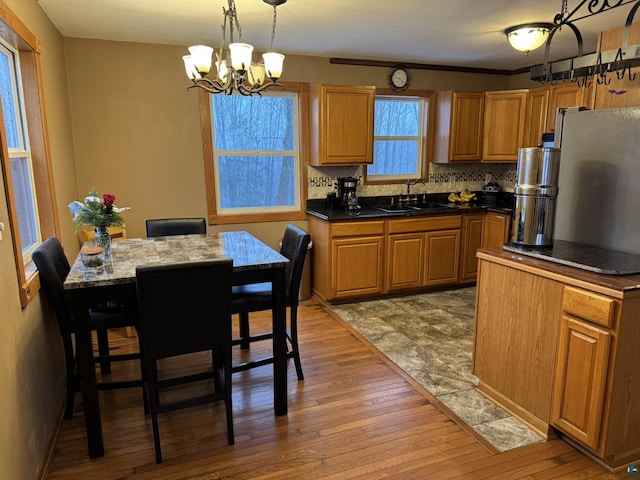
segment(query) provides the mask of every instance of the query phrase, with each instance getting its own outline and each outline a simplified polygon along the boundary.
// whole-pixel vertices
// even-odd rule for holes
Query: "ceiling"
[[[544,63],[544,46],[526,55],[511,48],[504,34],[505,28],[527,22],[550,22],[561,9],[561,0],[431,0],[290,0],[277,8],[278,20],[274,49],[286,54],[347,58],[508,70],[516,70]],[[39,0],[40,5],[64,36],[134,42],[180,45],[206,44],[215,47],[220,42],[223,5],[227,5],[227,0]],[[245,41],[260,51],[266,51],[269,41],[273,8],[259,0],[235,0]],[[583,35],[585,54],[595,51],[598,31],[624,25],[630,6],[623,6],[575,23]],[[575,36],[568,27],[554,35],[551,47],[551,60],[573,57],[578,54]],[[581,2],[574,0],[568,2],[569,12]],[[574,18],[588,13],[583,6]]]

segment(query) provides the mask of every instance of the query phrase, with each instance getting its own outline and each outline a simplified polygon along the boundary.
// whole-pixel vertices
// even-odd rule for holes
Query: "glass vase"
[[[106,227],[97,227],[95,230],[95,236],[94,240],[96,246],[104,248],[105,258],[111,258],[112,249],[111,251],[112,238]]]

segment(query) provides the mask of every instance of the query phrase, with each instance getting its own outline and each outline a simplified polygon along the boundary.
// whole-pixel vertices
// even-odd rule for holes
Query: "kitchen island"
[[[544,436],[560,435],[613,470],[640,461],[640,275],[605,275],[497,248],[478,250],[479,265],[478,271],[473,361],[473,372],[479,379],[478,390]]]

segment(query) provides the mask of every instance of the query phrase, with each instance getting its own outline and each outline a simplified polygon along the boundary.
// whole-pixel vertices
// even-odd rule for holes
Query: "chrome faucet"
[[[411,186],[413,186],[419,183],[425,184],[424,180],[420,178],[418,178],[413,181],[409,180],[408,180],[406,184],[407,186],[407,195],[410,195],[411,193],[410,188],[411,190]]]

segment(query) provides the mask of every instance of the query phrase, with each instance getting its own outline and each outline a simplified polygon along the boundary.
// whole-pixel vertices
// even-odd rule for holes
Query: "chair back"
[[[286,228],[280,251],[281,254],[289,259],[286,269],[287,292],[289,305],[297,305],[303,270],[308,248],[311,238],[310,234],[299,228],[293,225],[289,224]]]
[[[66,334],[71,333],[72,329],[70,308],[66,300],[63,284],[71,268],[67,258],[59,241],[56,237],[50,237],[40,244],[32,253],[32,259],[39,271],[39,275],[41,286],[55,312],[61,334]]]
[[[146,220],[146,229],[147,237],[169,236],[176,235],[199,234],[206,234],[206,223],[205,218],[169,218],[167,219],[150,219]]]
[[[231,340],[231,293],[233,260],[226,258],[213,260],[166,265],[137,266],[136,270],[139,316],[139,332],[143,353],[148,360],[203,351],[230,344]]]

